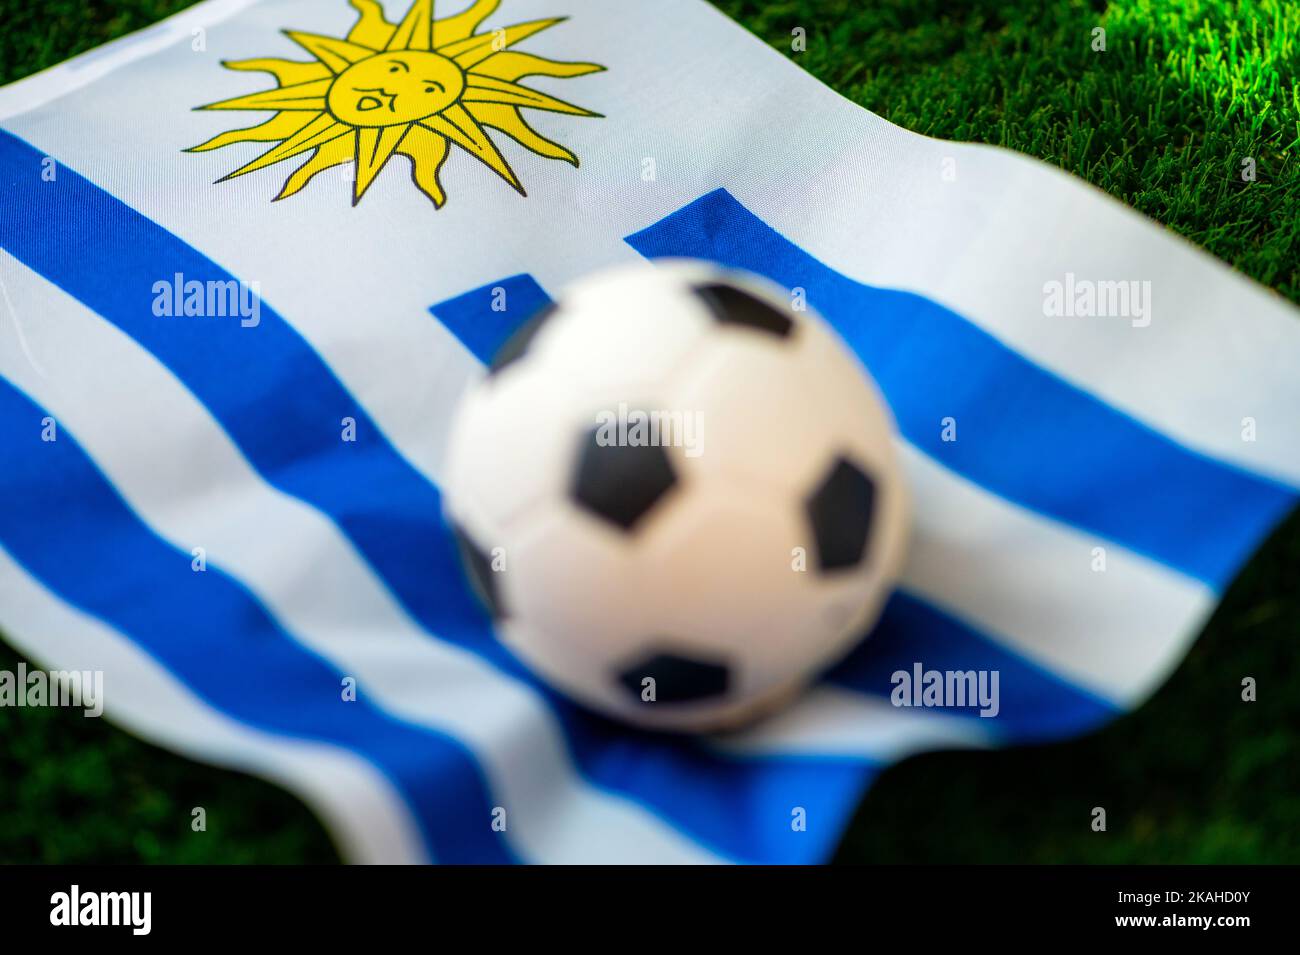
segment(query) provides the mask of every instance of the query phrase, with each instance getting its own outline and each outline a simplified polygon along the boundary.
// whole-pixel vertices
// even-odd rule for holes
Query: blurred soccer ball
[[[872,625],[895,583],[905,551],[910,504],[891,439],[892,421],[871,379],[821,319],[793,308],[789,297],[760,279],[679,261],[602,273],[571,288],[503,347],[488,376],[465,397],[450,441],[445,500],[471,578],[509,646],[551,685],[597,711],[646,726],[684,730],[728,728],[774,708],[847,652]]]

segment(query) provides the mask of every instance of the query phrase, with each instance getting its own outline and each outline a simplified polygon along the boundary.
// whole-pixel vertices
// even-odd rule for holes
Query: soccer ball
[[[576,284],[511,339],[459,407],[448,450],[445,500],[469,576],[512,650],[555,688],[598,712],[653,728],[697,731],[730,728],[773,709],[847,652],[873,624],[898,575],[906,546],[909,500],[892,441],[893,422],[872,380],[821,319],[793,307],[791,296],[757,278],[686,261],[613,270]]]

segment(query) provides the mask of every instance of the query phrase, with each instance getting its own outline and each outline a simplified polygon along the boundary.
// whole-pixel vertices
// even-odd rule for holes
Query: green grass
[[[716,5],[835,89],[894,122],[927,135],[997,144],[1028,153],[1083,177],[1295,301],[1300,301],[1300,171],[1299,10],[1283,2],[970,3],[961,7],[935,0],[715,0]],[[915,758],[887,771],[864,801],[838,855],[840,861],[1300,862],[1300,674],[1294,650],[1300,619],[1300,517],[1291,518],[1242,574],[1183,665],[1149,704],[1099,733],[1071,743],[990,753],[938,753]],[[263,782],[189,762],[68,711],[0,710],[0,861],[317,861],[335,857],[328,836],[298,802]],[[76,0],[0,0],[0,82],[16,79],[188,5],[177,0],[118,2],[111,15]],[[200,804],[208,811],[208,833],[189,832],[190,809]],[[1240,702],[1240,680],[1247,675],[1259,680],[1259,702]],[[1107,807],[1109,830],[1094,834],[1088,825],[1092,806]],[[808,30],[808,51],[792,54],[789,37],[795,26]],[[1245,156],[1256,160],[1258,181],[1244,184],[1238,175]],[[1091,51],[1092,29],[1106,28],[1107,52]],[[0,646],[0,668],[13,669],[18,658]]]

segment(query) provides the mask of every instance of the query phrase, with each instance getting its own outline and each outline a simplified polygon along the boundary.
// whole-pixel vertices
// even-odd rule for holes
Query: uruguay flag
[[[210,0],[173,19],[0,91],[0,628],[25,657],[51,668],[103,671],[106,714],[140,736],[194,757],[256,773],[299,794],[357,862],[809,862],[827,859],[862,792],[888,763],[925,748],[984,747],[1075,736],[1141,704],[1176,666],[1238,568],[1294,503],[1300,470],[1300,322],[1283,301],[1070,176],[1013,153],[917,137],[843,100],[699,0],[631,4],[525,0]],[[918,522],[902,584],[873,637],[791,709],[744,732],[693,741],[632,731],[588,715],[542,685],[503,648],[469,593],[439,501],[446,438],[456,401],[503,339],[567,283],[606,265],[681,256],[711,259],[804,291],[878,380],[897,419]],[[892,673],[924,668],[999,672],[998,714],[894,706]]]

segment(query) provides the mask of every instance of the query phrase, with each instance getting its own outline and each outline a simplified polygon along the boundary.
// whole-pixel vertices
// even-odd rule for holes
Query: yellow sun
[[[516,83],[522,76],[539,75],[569,78],[604,70],[593,63],[564,63],[508,49],[520,41],[565,20],[561,17],[527,22],[480,34],[475,32],[502,0],[476,0],[466,12],[439,20],[433,19],[433,0],[416,0],[400,24],[388,23],[377,0],[349,0],[361,17],[345,40],[288,30],[285,34],[314,56],[315,63],[269,58],[225,62],[229,69],[271,72],[280,87],[207,105],[198,109],[275,111],[276,116],[257,126],[223,133],[188,151],[199,152],[245,142],[274,142],[278,145],[218,181],[223,182],[310,152],[312,156],[289,176],[276,200],[296,194],[320,171],[355,162],[354,207],[395,153],[410,159],[413,183],[440,208],[446,200],[438,176],[453,143],[477,159],[525,196],[519,180],[484,128],[499,129],[535,154],[579,165],[574,153],[537,133],[523,118],[522,108],[581,116],[599,115]]]

